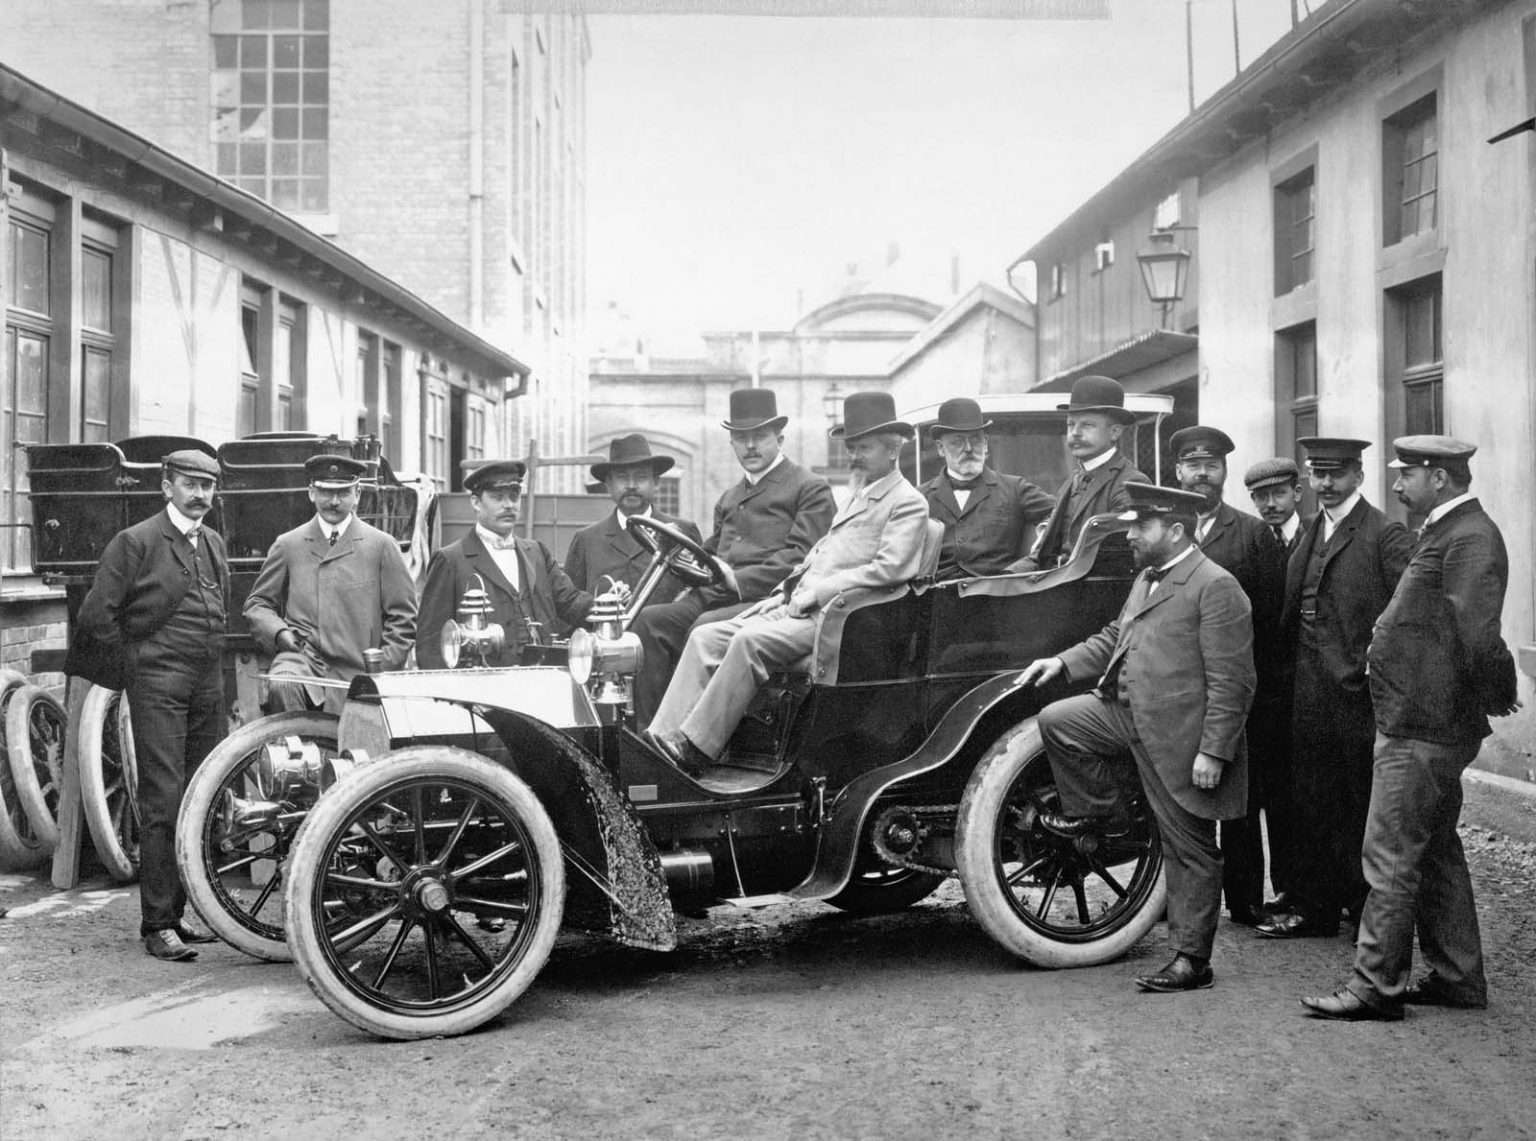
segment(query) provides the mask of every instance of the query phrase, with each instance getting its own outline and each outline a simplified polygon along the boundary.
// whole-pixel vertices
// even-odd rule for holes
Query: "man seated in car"
[[[689,636],[678,665],[648,731],[653,745],[683,771],[696,776],[717,761],[760,685],[771,672],[803,658],[813,649],[817,612],[841,592],[856,587],[877,587],[911,579],[919,569],[928,518],[928,503],[896,467],[903,443],[914,433],[911,425],[896,419],[893,397],[886,393],[853,393],[844,401],[844,423],[828,434],[844,440],[849,451],[851,499],[836,515],[827,534],[768,596],[733,618],[696,627]]]

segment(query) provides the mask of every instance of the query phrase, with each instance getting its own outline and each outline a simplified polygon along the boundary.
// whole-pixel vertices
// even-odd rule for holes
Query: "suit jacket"
[[[364,649],[382,649],[386,669],[403,668],[414,640],[417,608],[415,587],[398,545],[392,537],[354,516],[335,546],[330,546],[317,517],[275,539],[244,605],[244,614],[258,646],[269,655],[275,652],[275,637],[285,629],[293,630],[329,667],[333,677],[346,679],[364,671]]]
[[[928,501],[930,517],[943,522],[945,529],[936,578],[942,579],[1003,573],[1010,563],[1028,555],[1036,537],[1036,525],[1050,515],[1054,501],[1038,487],[1025,479],[984,468],[977,486],[971,492],[963,509],[959,505],[947,475],[943,472],[922,484],[920,490]]]
[[[1377,620],[1369,650],[1369,678],[1377,728],[1382,733],[1444,743],[1479,740],[1489,734],[1488,712],[1505,712],[1518,696],[1513,659],[1501,636],[1501,617],[1508,578],[1508,558],[1500,531],[1474,499],[1458,505],[1426,529],[1403,574],[1389,604]]]
[[[478,573],[484,583],[494,609],[488,620],[502,625],[505,636],[502,654],[488,664],[502,666],[517,664],[519,649],[531,640],[525,617],[539,623],[540,640],[547,643],[560,629],[582,624],[593,604],[593,594],[577,588],[541,541],[516,537],[516,547],[522,590],[515,590],[485,546],[477,530],[472,529],[464,538],[437,551],[430,560],[422,591],[416,642],[418,666],[425,669],[446,668],[440,647],[440,633],[447,619],[456,617],[459,602],[472,577]]]
[[[1298,512],[1299,525],[1294,535],[1282,548],[1283,556],[1283,565],[1288,562],[1290,558],[1298,548],[1303,540],[1313,520],[1313,517],[1301,516]]]
[[[1142,744],[1160,780],[1183,808],[1204,819],[1230,819],[1246,813],[1247,773],[1243,728],[1256,687],[1249,603],[1235,578],[1197,550],[1174,567],[1150,596],[1146,574],[1139,575],[1118,618],[1100,632],[1060,655],[1071,678],[1100,678],[1119,660],[1118,689],[1127,701]],[[1192,769],[1198,751],[1227,761],[1217,787],[1208,791],[1193,786]]]
[[[1028,557],[1012,565],[1007,569],[1029,571],[1052,568],[1067,557],[1087,520],[1095,515],[1110,511],[1122,511],[1129,507],[1130,500],[1124,484],[1131,482],[1151,482],[1117,450],[1109,460],[1087,474],[1087,480],[1081,491],[1074,493],[1075,476],[1065,482],[1059,491],[1046,528],[1034,550]]]
[[[786,597],[797,591],[813,593],[819,609],[842,591],[857,587],[877,587],[910,580],[919,570],[929,514],[927,500],[897,469],[866,487],[862,495],[854,497],[837,513],[826,535],[821,538],[780,587]]]
[[[1251,603],[1254,631],[1254,658],[1260,677],[1268,681],[1273,664],[1285,587],[1285,563],[1282,546],[1268,525],[1255,516],[1242,512],[1223,502],[1217,508],[1206,536],[1200,543],[1201,552],[1236,578]]]
[[[828,529],[838,508],[827,481],[785,459],[753,485],[744,478],[723,494],[714,509],[713,532],[703,545],[733,568],[741,594],[739,600],[722,589],[704,588],[701,595],[707,609],[762,599],[780,583]]]
[[[65,672],[113,689],[122,689],[126,681],[125,645],[151,637],[179,607],[194,578],[193,552],[171,520],[167,508],[115,535],[104,551],[93,582],[78,613],[66,659]],[[203,526],[200,533],[212,560],[216,578],[228,607],[229,574],[224,541],[219,534]]]
[[[1346,692],[1359,695],[1367,691],[1366,656],[1374,623],[1389,601],[1412,551],[1413,538],[1403,525],[1391,520],[1362,498],[1336,529],[1327,550],[1319,584],[1314,630],[1323,664],[1333,682]],[[1294,650],[1299,634],[1302,585],[1315,544],[1322,543],[1323,511],[1317,514],[1288,562],[1280,648],[1289,656]]]
[[[577,589],[595,593],[595,585],[604,574],[634,588],[653,557],[619,521],[617,510],[573,535],[567,551],[563,570]],[[672,525],[700,543],[702,537],[696,524],[653,509],[652,516],[657,522]],[[670,600],[685,585],[668,573],[652,596],[656,600]]]

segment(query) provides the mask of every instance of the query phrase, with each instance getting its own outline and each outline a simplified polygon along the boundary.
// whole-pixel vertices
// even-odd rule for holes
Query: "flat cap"
[[[1174,488],[1136,482],[1130,482],[1123,485],[1131,500],[1131,508],[1118,516],[1120,521],[1129,522],[1144,518],[1176,513],[1194,515],[1206,506],[1206,498],[1202,495]]]
[[[1360,461],[1363,450],[1371,446],[1370,441],[1347,438],[1316,437],[1302,437],[1296,442],[1307,451],[1306,461],[1308,468],[1314,472],[1334,470]]]
[[[1420,466],[1431,467],[1450,465],[1456,467],[1465,467],[1473,454],[1478,450],[1476,445],[1442,435],[1414,435],[1397,438],[1392,442],[1397,458],[1388,462],[1387,467],[1400,468]]]
[[[1229,435],[1216,428],[1202,425],[1193,425],[1175,432],[1170,439],[1170,448],[1177,459],[1222,458],[1236,449]]]
[[[308,458],[304,465],[310,483],[318,487],[341,488],[356,484],[367,471],[366,464],[349,456],[330,454],[318,454]]]
[[[198,449],[182,449],[170,453],[162,458],[162,462],[168,473],[173,472],[200,478],[209,478],[217,480],[220,476],[220,469],[216,458]]]
[[[1274,457],[1254,463],[1245,473],[1244,482],[1248,489],[1253,490],[1283,483],[1288,484],[1297,482],[1301,475],[1294,460],[1284,457]]]
[[[502,490],[521,489],[527,470],[526,462],[518,460],[492,460],[480,465],[467,475],[464,480],[465,489],[473,493],[478,493],[489,490]]]

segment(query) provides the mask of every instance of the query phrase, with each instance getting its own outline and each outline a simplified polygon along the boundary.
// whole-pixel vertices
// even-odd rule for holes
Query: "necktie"
[[[516,549],[516,541],[515,536],[509,535],[497,538],[493,540],[492,546],[494,550],[503,551]]]
[[[328,535],[328,542],[331,547],[335,547],[339,534],[339,530],[331,530]]]
[[[1084,469],[1080,469],[1073,475],[1072,489],[1074,493],[1081,493],[1086,486],[1088,479],[1088,472]]]
[[[1144,573],[1147,581],[1149,585],[1156,584],[1166,577],[1172,568],[1149,568]]]
[[[196,549],[198,545],[198,541],[200,537],[200,527],[191,527],[185,534],[190,544]]]
[[[1416,528],[1415,535],[1417,539],[1422,540],[1426,533],[1429,526],[1429,521],[1427,518]]]
[[[1283,546],[1286,542],[1283,525],[1271,525],[1271,528],[1278,542]]]
[[[975,477],[967,480],[955,478],[952,474],[948,478],[952,489],[956,491],[969,491],[974,489],[980,482],[980,476]]]

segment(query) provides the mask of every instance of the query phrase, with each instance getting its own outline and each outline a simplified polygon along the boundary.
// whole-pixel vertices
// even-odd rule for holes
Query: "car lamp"
[[[477,574],[472,576],[458,607],[458,620],[448,619],[440,631],[440,650],[448,669],[457,668],[462,659],[467,667],[488,665],[490,661],[500,655],[505,644],[505,633],[501,625],[488,621],[493,608],[482,578]]]
[[[615,707],[627,705],[631,698],[631,679],[640,667],[643,655],[638,635],[623,630],[624,591],[614,590],[600,595],[595,599],[587,620],[591,628],[574,630],[568,646],[567,667],[572,679],[589,687],[594,705]]]

